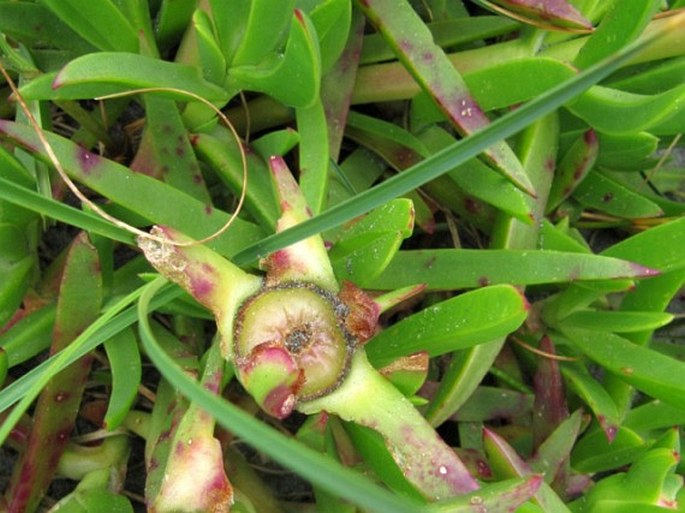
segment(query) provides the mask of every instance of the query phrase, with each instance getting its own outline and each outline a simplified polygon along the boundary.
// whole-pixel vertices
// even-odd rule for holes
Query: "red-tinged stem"
[[[149,511],[153,513],[169,513],[181,511],[189,513],[198,513],[210,511],[214,513],[228,513],[233,500],[233,491],[224,469],[223,454],[220,442],[214,437],[215,421],[213,417],[195,404],[191,404],[180,422],[171,442],[170,451],[160,489],[149,505]],[[224,362],[221,356],[219,347],[216,343],[209,352],[202,380],[202,386],[216,394],[220,393]]]
[[[430,500],[438,500],[456,496],[476,490],[480,487],[451,447],[446,444],[409,401],[368,363],[364,353],[361,349],[354,357],[349,374],[340,387],[330,394],[319,399],[302,404],[297,408],[304,413],[309,414],[325,411],[336,414],[343,419],[374,429],[382,435],[393,458],[407,479]]]

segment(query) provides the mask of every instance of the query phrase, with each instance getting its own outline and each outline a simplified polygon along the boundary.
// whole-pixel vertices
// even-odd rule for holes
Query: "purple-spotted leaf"
[[[27,445],[16,465],[6,492],[8,511],[33,511],[43,498],[56,471],[56,465],[65,450],[75,423],[93,356],[87,354],[82,359],[55,375],[42,392],[38,400]],[[82,232],[71,245],[67,253],[60,281],[56,320],[53,330],[51,354],[55,354],[67,347],[72,341],[98,317],[102,303],[103,291],[98,252]]]
[[[531,475],[523,477],[510,479],[488,485],[477,491],[466,494],[460,497],[443,501],[432,510],[438,513],[479,513],[484,511],[490,513],[509,513],[513,511],[521,511],[517,508],[533,497],[538,491],[542,483],[542,475]]]
[[[556,169],[553,183],[549,195],[546,211],[549,212],[555,208],[564,200],[570,196],[578,185],[592,168],[595,162],[599,148],[598,140],[594,131],[591,128],[575,141],[564,156]]]
[[[227,214],[155,179],[133,172],[126,167],[86,150],[67,139],[51,133],[44,133],[60,162],[71,177],[110,199],[118,205],[139,215],[154,223],[172,226],[195,238],[208,236],[224,225],[228,218]],[[228,233],[213,239],[210,245],[225,254],[233,254],[241,247],[259,239],[262,231],[255,225],[236,217]],[[0,120],[0,134],[35,154],[39,158],[49,161],[44,148],[31,128],[21,124]]]
[[[461,75],[452,65],[443,50],[434,43],[432,35],[408,1],[404,0],[382,0],[369,3],[359,2],[360,7],[370,21],[375,25],[407,69],[419,84],[434,100],[457,130],[463,135],[467,135],[486,127],[490,122],[469,91]],[[533,186],[511,148],[504,142],[499,142],[485,151],[484,155],[495,168],[518,187],[532,195],[535,194]]]
[[[486,455],[495,476],[501,479],[521,477],[533,474],[533,470],[516,452],[505,439],[491,430],[485,429],[483,435],[483,443]],[[534,499],[545,513],[569,513],[569,509],[559,497],[544,481],[534,495]]]
[[[592,170],[575,189],[573,193],[573,198],[586,207],[618,217],[630,219],[656,217],[662,216],[663,212],[660,206],[643,195],[633,191],[607,175]]]
[[[574,391],[590,408],[609,441],[612,441],[616,434],[620,421],[618,411],[616,404],[605,388],[594,378],[582,364],[574,362],[563,362],[561,365],[561,372],[568,384]]]
[[[463,494],[478,489],[479,485],[453,450],[446,444],[408,400],[370,365],[363,351],[357,351],[352,360],[348,374],[338,388],[329,394],[314,400],[302,403],[298,408],[302,413],[311,414],[326,411],[336,414],[344,420],[354,422],[373,429],[382,435],[386,445],[407,480],[411,482],[423,496],[430,500],[439,500]]]
[[[507,15],[515,19],[546,28],[556,28],[560,30],[568,29],[579,32],[588,32],[593,30],[592,23],[585,18],[572,4],[564,0],[479,0],[482,4],[489,7],[497,12]]]
[[[623,260],[588,254],[532,250],[483,250],[461,249],[437,249],[433,250],[413,250],[399,251],[382,274],[373,280],[365,281],[359,284],[369,288],[387,290],[419,283],[426,283],[428,288],[434,290],[445,290],[476,287],[492,284],[507,283],[521,285],[529,285],[584,280],[599,280],[634,277],[649,277],[658,274],[655,270]],[[649,252],[649,248],[644,248],[643,252]]]

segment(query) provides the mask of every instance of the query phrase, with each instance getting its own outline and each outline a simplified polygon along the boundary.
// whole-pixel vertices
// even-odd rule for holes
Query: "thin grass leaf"
[[[116,226],[89,212],[82,211],[47,197],[34,191],[16,184],[0,176],[0,199],[29,209],[42,215],[81,229],[85,231],[95,233],[111,239],[129,244],[134,244],[134,236],[125,230]]]
[[[105,341],[134,323],[137,315],[134,308],[127,308],[138,299],[144,289],[140,288],[123,298],[113,305],[64,350],[30,370],[17,380],[0,391],[0,412],[4,411],[14,404],[19,402],[6,418],[0,427],[0,443],[4,443],[12,429],[50,379],[56,374]],[[167,303],[180,295],[183,291],[176,287],[170,287],[161,292],[152,303],[155,308]]]

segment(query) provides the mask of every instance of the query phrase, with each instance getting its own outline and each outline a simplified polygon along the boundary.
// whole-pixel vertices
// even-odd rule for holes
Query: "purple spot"
[[[178,157],[183,157],[185,154],[185,150],[181,147],[177,147],[176,146],[175,153]]]
[[[69,399],[69,398],[71,394],[68,392],[64,391],[60,391],[54,395],[54,401],[58,403],[64,402],[65,400]]]
[[[203,181],[202,175],[198,173],[196,173],[192,175],[192,179],[194,183],[199,184],[201,184]]]
[[[210,294],[214,288],[213,284],[210,280],[200,279],[196,279],[192,281],[191,286],[193,292],[193,296],[197,298],[202,298]]]
[[[490,281],[487,277],[483,276],[478,279],[478,284],[483,287],[488,286],[490,283]]]
[[[72,430],[71,427],[67,427],[57,432],[55,439],[56,442],[60,445],[62,445],[66,443]]]
[[[597,136],[594,130],[590,129],[584,133],[584,139],[585,143],[589,146],[593,146],[597,144]]]
[[[555,168],[555,162],[554,158],[550,157],[548,158],[547,158],[544,165],[545,169],[549,172],[553,172]]]
[[[207,215],[211,215],[213,212],[213,207],[210,205],[206,205],[204,208],[205,214]]]
[[[630,263],[630,267],[632,268],[634,273],[639,276],[649,277],[653,276],[657,276],[661,274],[661,271],[638,264],[634,263]]]
[[[94,154],[79,146],[76,151],[76,155],[77,161],[83,171],[86,175],[90,175],[93,169],[100,164],[100,158],[98,155]]]
[[[614,198],[614,194],[609,192],[605,194],[602,197],[601,201],[605,203],[607,203],[613,200]]]
[[[428,269],[431,269],[433,266],[435,262],[437,257],[434,256],[430,258],[424,263],[424,267]]]
[[[422,54],[422,58],[424,62],[428,63],[432,62],[434,58],[434,54],[430,52],[425,52]]]
[[[478,202],[474,199],[470,197],[466,197],[464,200],[464,206],[466,210],[470,213],[475,215],[479,214],[480,210],[480,206]]]
[[[412,51],[413,47],[413,46],[412,42],[405,38],[406,39],[401,39],[399,42],[399,46],[401,50],[405,53],[408,53]]]

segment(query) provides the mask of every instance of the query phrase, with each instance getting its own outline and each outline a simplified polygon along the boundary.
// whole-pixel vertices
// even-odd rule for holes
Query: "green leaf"
[[[685,373],[685,363],[664,355],[655,351],[635,344],[615,334],[570,328],[563,330],[575,347],[581,351],[588,357],[629,384],[649,395],[672,405],[685,408],[685,383],[682,378]]]
[[[39,309],[20,319],[0,335],[0,346],[7,353],[9,366],[12,367],[32,358],[49,347],[51,343],[53,326],[56,314],[56,310],[54,304]]]
[[[78,489],[61,500],[49,510],[49,513],[94,513],[107,511],[109,513],[133,513],[134,510],[128,498],[120,494],[116,494],[106,490],[91,489],[85,490],[78,490]]]
[[[328,127],[325,110],[320,98],[317,98],[312,105],[296,109],[297,130],[300,136],[299,151],[299,164],[300,170],[299,185],[313,216],[323,209],[326,199],[328,187],[329,147]]]
[[[582,410],[576,410],[573,414],[560,423],[556,428],[540,445],[537,449],[533,457],[528,463],[534,471],[544,475],[546,483],[552,483],[564,464],[567,462],[580,431],[582,416]]]
[[[509,214],[526,223],[531,222],[532,214],[525,195],[505,178],[477,159],[470,160],[448,172],[447,176],[463,191]],[[455,139],[439,126],[432,126],[420,132],[420,141],[424,143],[433,154],[454,143]]]
[[[216,38],[212,21],[205,11],[197,9],[192,17],[192,25],[190,25],[178,50],[175,61],[201,69],[204,77],[209,81],[215,84],[223,84],[226,75],[227,63]]]
[[[421,501],[425,500],[421,494],[408,482],[393,459],[385,444],[383,437],[372,429],[350,422],[344,422],[345,431],[350,435],[355,448],[360,454],[366,463],[390,489],[402,495]]]
[[[316,6],[309,14],[318,36],[321,54],[322,72],[324,74],[329,71],[338,59],[344,48],[347,40],[350,29],[352,16],[352,6],[350,0],[325,0],[320,2]]]
[[[586,68],[613,54],[638,37],[647,25],[662,3],[658,0],[634,0],[630,2],[613,2],[611,9],[605,16],[599,26],[583,46],[574,61],[574,65],[581,69]]]
[[[0,326],[4,325],[12,316],[20,305],[25,294],[30,284],[30,277],[35,268],[36,262],[35,256],[29,254],[19,258],[14,255],[0,253]],[[0,226],[0,242],[6,242],[8,232],[24,237],[14,225],[3,223]],[[12,248],[0,246],[4,250],[11,254]],[[20,239],[20,244],[25,245],[25,241]]]
[[[516,250],[439,249],[435,250],[413,250],[399,251],[393,260],[379,277],[359,284],[368,288],[387,290],[425,282],[429,289],[438,290],[479,287],[484,285],[505,283],[527,285],[583,280],[598,280],[631,277],[645,277],[655,275],[654,271],[633,263],[596,255],[550,251]]]
[[[203,79],[199,68],[177,63],[168,62],[141,55],[117,52],[101,52],[84,55],[68,63],[60,72],[45,74],[29,82],[19,90],[26,99],[88,99],[140,88],[172,88],[190,92],[211,101],[223,104],[229,99],[227,92],[222,88]],[[188,101],[188,96],[177,93],[161,91],[160,95],[177,100]]]
[[[576,71],[569,65],[554,59],[539,57],[523,57],[509,60],[466,73],[463,77],[474,97],[483,110],[488,111],[505,108],[532,99],[574,76]]]
[[[245,24],[240,27],[242,34],[240,44],[231,59],[231,67],[246,65],[257,65],[271,54],[276,51],[288,29],[288,26],[295,3],[295,0],[282,0],[275,3],[270,0],[252,0],[249,4],[249,14]],[[232,9],[222,6],[223,10],[230,12]]]
[[[155,23],[155,28],[157,43],[161,51],[173,46],[176,43],[188,26],[196,6],[196,0],[161,0],[161,4],[157,13]]]
[[[632,236],[618,243],[603,251],[602,255],[618,258],[622,258],[637,262],[641,264],[659,269],[663,271],[683,268],[684,264],[682,249],[685,242],[685,218],[681,218],[667,221],[652,228]]]
[[[251,142],[253,149],[264,159],[268,159],[271,155],[284,156],[298,144],[300,139],[298,132],[291,128],[287,127],[282,130],[275,130],[268,133]]]
[[[267,93],[284,104],[294,107],[309,107],[315,102],[319,94],[321,75],[321,66],[318,43],[315,39],[315,30],[310,21],[301,11],[297,10],[293,16],[287,43],[283,55],[275,56],[260,64],[246,64],[230,67],[229,78],[234,87]],[[270,6],[269,1],[260,2]],[[259,28],[259,34],[265,31]]]
[[[436,304],[404,319],[374,336],[365,346],[369,359],[375,367],[381,367],[401,356],[406,356],[419,351],[425,351],[434,356],[486,342],[507,334],[518,328],[525,319],[528,312],[528,305],[525,299],[516,288],[506,285],[500,285],[475,290]]]
[[[465,351],[458,351],[454,353],[453,357],[440,382],[440,386],[428,407],[425,414],[428,421],[434,426],[440,425],[466,403],[490,369],[505,343],[506,335],[499,338],[474,346]]]
[[[490,513],[508,513],[514,511],[519,511],[518,507],[531,498],[539,489],[542,483],[541,476],[537,475],[510,479],[486,485],[482,489],[454,498],[450,498],[428,507],[426,512],[437,513],[472,513],[476,511],[486,511]]]
[[[566,106],[571,112],[599,131],[614,135],[627,135],[642,131],[648,131],[658,135],[671,135],[676,134],[685,129],[685,116],[681,110],[671,108],[685,101],[685,84],[661,93],[652,95],[640,95],[600,86],[593,87],[575,101]]]
[[[111,431],[117,428],[124,420],[137,396],[142,374],[141,360],[136,338],[133,332],[127,329],[122,331],[104,343],[112,375],[112,388],[107,409],[103,423],[105,428]]]
[[[203,162],[209,165],[223,183],[238,197],[242,192],[243,183],[243,163],[239,145],[226,129],[218,127],[211,134],[203,133],[193,135],[193,146],[199,157]],[[245,199],[245,208],[263,227],[271,229],[275,227],[279,212],[269,171],[265,161],[257,155],[248,151],[246,155],[248,170],[248,181]]]
[[[588,371],[581,363],[561,362],[560,369],[562,374],[573,390],[588,406],[592,411],[600,426],[604,432],[608,440],[613,440],[620,423],[620,419],[617,407],[612,398],[606,390]]]
[[[651,201],[644,196],[634,192],[620,183],[607,176],[596,171],[591,171],[577,187],[573,193],[573,198],[585,206],[615,216],[629,219],[657,217],[663,214],[662,209],[655,203]]]
[[[412,233],[414,218],[414,213],[412,202],[406,199],[397,199],[373,211],[348,227],[340,233],[333,247],[329,252],[329,257],[335,273],[339,280],[346,279],[356,283],[378,276],[394,257],[403,239],[407,238]]]
[[[37,3],[23,2],[0,2],[0,31],[14,39],[28,46],[47,46],[69,50],[81,54],[93,51],[94,47],[82,38],[45,7]]]
[[[579,328],[592,330],[602,332],[609,332],[626,333],[657,329],[670,323],[674,317],[672,314],[662,312],[634,311],[606,311],[584,310],[574,312],[564,318],[562,322],[564,326],[571,328]]]
[[[101,0],[94,2],[87,0],[41,0],[42,4],[52,11],[61,20],[84,39],[102,51],[116,51],[137,53],[139,49],[138,35],[123,13],[109,0]],[[92,54],[98,56],[103,54]]]
[[[631,463],[647,450],[647,444],[641,437],[625,426],[621,426],[617,431],[615,437],[609,442],[602,430],[595,430],[584,435],[576,445],[572,453],[571,463],[573,468],[579,472],[594,473],[615,469]]]
[[[526,394],[503,388],[480,386],[473,393],[465,403],[452,415],[452,420],[460,422],[480,422],[521,417],[530,413],[533,405],[533,398],[532,394]]]
[[[647,159],[655,152],[658,146],[659,139],[653,135],[647,132],[635,132],[630,134],[620,135],[615,135],[599,133],[599,151],[596,162],[598,166],[604,166],[614,170],[643,170],[646,166]]]
[[[662,429],[674,426],[685,424],[685,410],[673,406],[659,400],[655,400],[631,409],[627,414],[624,422],[625,426],[639,433],[645,434],[653,430]]]

